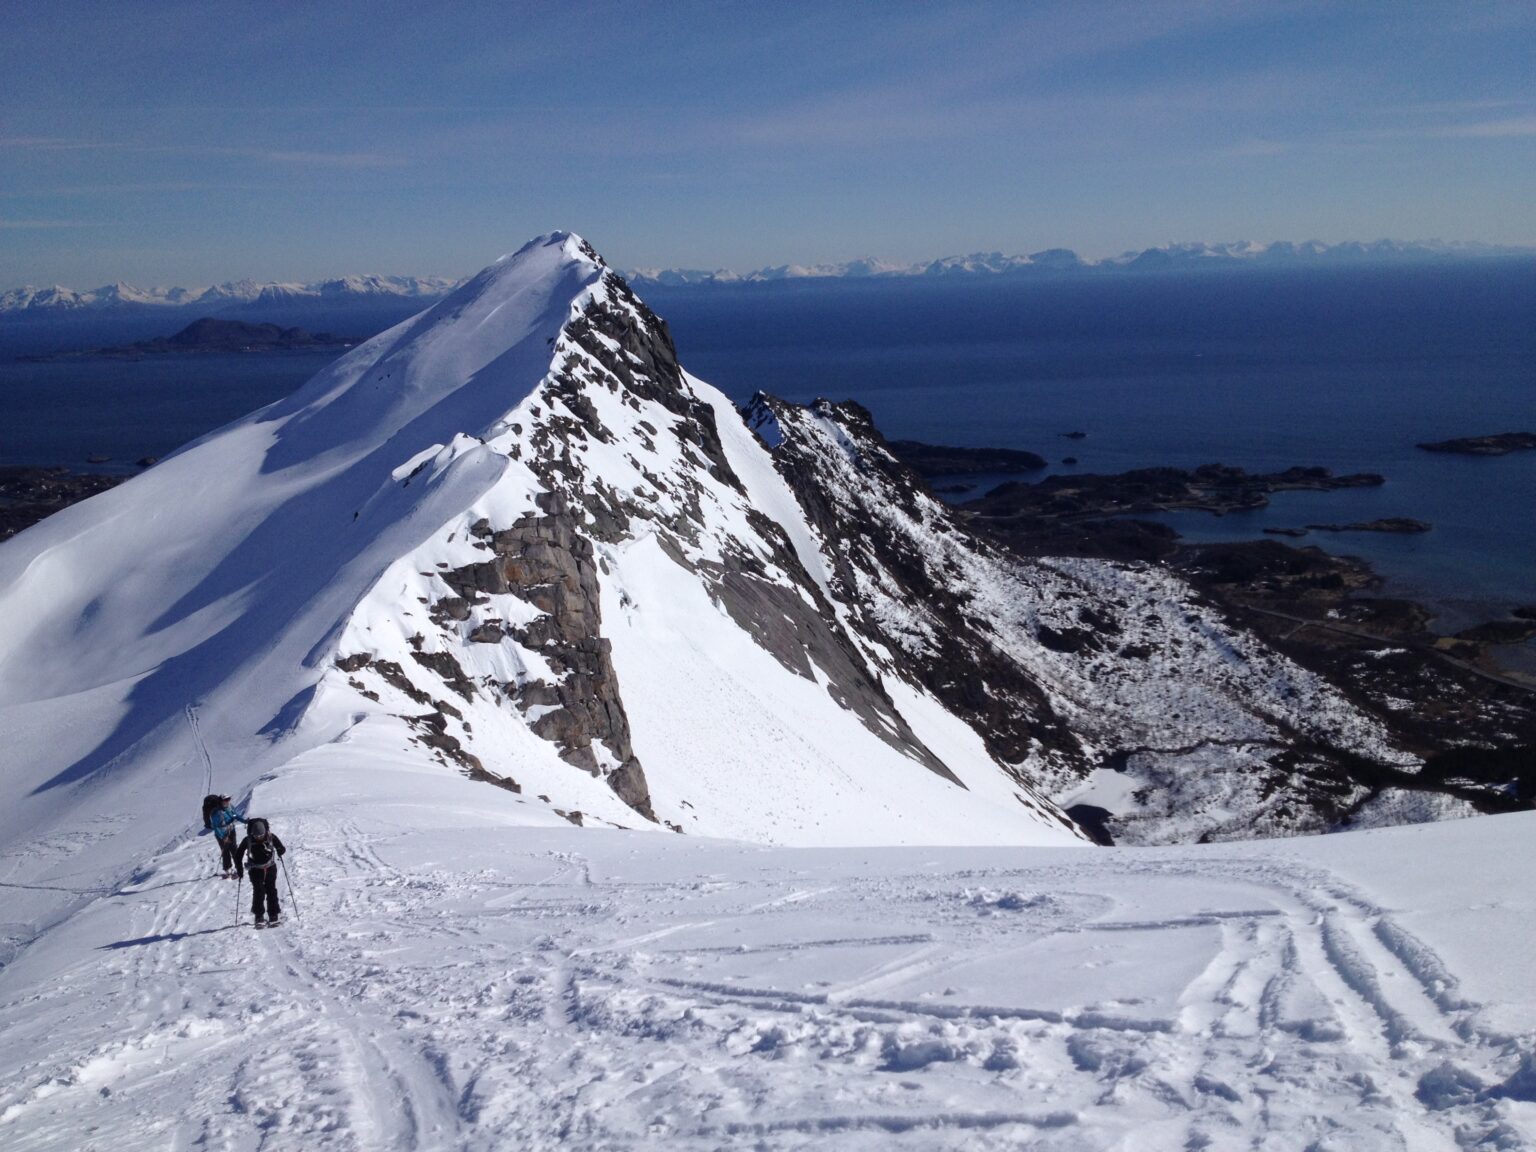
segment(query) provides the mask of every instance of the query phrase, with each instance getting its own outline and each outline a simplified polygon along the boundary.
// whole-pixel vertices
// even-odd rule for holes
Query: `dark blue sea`
[[[1385,474],[1384,488],[1332,493],[1277,494],[1268,510],[1221,518],[1193,512],[1164,517],[1192,540],[1253,538],[1265,528],[1410,515],[1435,525],[1424,536],[1317,535],[1303,542],[1369,558],[1394,591],[1433,601],[1446,628],[1536,599],[1536,452],[1488,459],[1435,455],[1414,448],[1417,441],[1536,429],[1536,260],[1408,267],[1213,271],[1180,274],[1094,273],[1041,277],[781,283],[646,291],[647,302],[668,319],[685,365],[740,400],[761,389],[795,400],[854,398],[866,405],[888,436],[951,444],[1026,448],[1047,456],[1056,471],[1097,471],[1216,462],[1268,471],[1300,464]],[[88,455],[110,455],[109,469],[167,451],[289,391],[327,362],[324,355],[223,356],[183,360],[15,362],[15,353],[69,344],[59,334],[0,324],[0,462],[82,465]],[[74,346],[108,343],[80,331]]]
[[[1370,559],[1393,592],[1431,600],[1443,613],[1439,626],[1451,629],[1512,604],[1536,602],[1536,452],[1478,459],[1423,452],[1416,442],[1536,429],[1536,261],[1413,267],[1211,272],[1147,276],[1122,273],[1031,280],[897,281],[752,285],[648,293],[651,304],[669,319],[688,368],[740,398],[760,388],[796,400],[855,398],[867,406],[888,436],[962,445],[1026,448],[1049,458],[1054,472],[1113,472],[1159,465],[1192,467],[1212,461],[1264,472],[1301,464],[1382,473],[1385,487],[1329,493],[1278,493],[1267,510],[1223,517],[1193,511],[1161,517],[1190,540],[1254,539],[1265,528],[1410,516],[1435,525],[1427,535],[1313,534],[1301,542]]]

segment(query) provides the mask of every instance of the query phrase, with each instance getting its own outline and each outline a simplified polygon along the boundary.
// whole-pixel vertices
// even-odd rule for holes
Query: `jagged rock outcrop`
[[[760,394],[743,410],[822,539],[832,568],[831,592],[870,660],[883,672],[918,684],[976,727],[1000,762],[1069,804],[1096,770],[1109,769],[1127,777],[1120,791],[1146,790],[1137,812],[1108,819],[1106,827],[1118,839],[1143,842],[1319,831],[1332,826],[1373,795],[1373,776],[1416,771],[1417,759],[1399,750],[1385,728],[1324,682],[1233,625],[1185,583],[1157,565],[1016,555],[973,531],[890,452],[867,411],[855,403],[794,405]]]
[[[611,645],[601,634],[600,593],[591,542],[577,531],[573,514],[559,493],[549,493],[538,501],[544,514],[525,516],[506,529],[496,530],[483,519],[470,532],[489,547],[496,559],[444,572],[441,578],[459,594],[438,604],[446,617],[464,611],[489,594],[517,596],[544,613],[525,625],[481,624],[467,631],[469,642],[496,643],[506,636],[541,654],[558,680],[533,679],[508,687],[512,702],[525,714],[536,713],[530,727],[536,734],[559,745],[561,758],[595,776],[603,775],[621,800],[654,822],[644,771],[632,748],[629,729],[610,656]],[[606,748],[614,765],[604,773],[593,744]]]
[[[0,597],[18,626],[0,640],[0,679],[18,699],[82,698],[79,669],[88,662],[98,685],[132,685],[132,696],[88,715],[95,751],[26,776],[35,793],[102,773],[127,781],[182,733],[189,696],[230,725],[225,738],[328,763],[357,756],[420,787],[442,787],[444,769],[501,787],[470,790],[497,823],[661,824],[687,832],[794,843],[1081,843],[1080,832],[1054,802],[1095,804],[1104,775],[1178,803],[1131,805],[1102,824],[1118,839],[1162,840],[1312,829],[1367,794],[1341,760],[1408,772],[1415,765],[1350,701],[1226,621],[1172,572],[1145,565],[1017,556],[967,528],[891,455],[866,412],[853,405],[790,406],[762,397],[747,415],[682,368],[665,325],[578,237],[552,233],[489,267],[432,308],[342,357],[296,393],[38,529],[5,546]],[[133,579],[97,581],[84,538]],[[92,619],[92,660],[68,659],[83,619]],[[191,489],[201,497],[169,519],[155,513]]]
[[[830,799],[858,775],[888,776],[888,795],[875,803],[915,829],[924,810],[905,774],[915,767],[944,791],[965,795],[984,782],[1017,811],[989,813],[982,822],[1076,831],[1022,773],[1003,774],[978,741],[960,754],[950,732],[939,752],[885,686],[885,675],[848,629],[845,607],[830,596],[801,516],[778,482],[760,447],[729,402],[682,370],[666,327],[588,247],[565,241],[584,284],[555,328],[532,331],[549,360],[541,381],[473,439],[463,437],[398,465],[399,486],[428,483],[454,460],[484,453],[503,471],[484,497],[394,566],[359,610],[342,652],[365,651],[373,663],[353,678],[413,725],[414,738],[462,766],[474,777],[516,781],[524,796],[543,800],[556,790],[529,783],[511,724],[552,748],[563,765],[604,781],[629,810],[672,826],[741,834],[759,819],[810,829],[832,820],[857,829],[859,818]],[[736,718],[698,714],[687,680],[697,677],[705,695],[731,686],[720,706],[740,710]],[[717,774],[732,795],[729,821],[710,824],[711,801],[695,790]],[[609,823],[589,798],[549,802]],[[403,657],[378,638],[382,620],[404,637]],[[700,605],[674,620],[669,602],[700,596]],[[659,794],[651,762],[658,758],[670,790]],[[434,701],[441,724],[421,718],[421,701]],[[476,309],[472,281],[458,310]],[[655,678],[679,680],[671,691],[656,692]],[[775,789],[774,778],[787,772],[799,783]],[[456,716],[440,702],[462,697]],[[746,669],[766,657],[772,668]]]

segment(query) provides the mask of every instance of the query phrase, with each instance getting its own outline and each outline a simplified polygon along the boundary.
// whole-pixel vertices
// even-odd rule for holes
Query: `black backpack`
[[[209,794],[203,800],[202,809],[203,821],[205,829],[211,829],[211,815],[222,806],[225,799],[221,794]]]

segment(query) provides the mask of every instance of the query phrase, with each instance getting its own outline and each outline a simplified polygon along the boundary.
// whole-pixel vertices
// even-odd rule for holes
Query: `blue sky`
[[[1436,238],[1536,244],[1536,5],[1529,3],[1195,3],[643,3],[541,4],[58,3],[9,5],[0,50],[0,284],[201,283],[238,276],[303,279],[355,271],[466,274],[539,231],[580,230],[617,265],[746,266],[878,256],[905,260],[980,250],[1027,251],[1060,244],[1094,256],[1176,240]]]

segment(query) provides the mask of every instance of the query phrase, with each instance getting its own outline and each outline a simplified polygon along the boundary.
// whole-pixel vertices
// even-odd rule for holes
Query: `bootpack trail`
[[[776,848],[657,834],[505,826],[468,806],[413,807],[408,796],[357,806],[333,772],[322,786],[297,774],[257,788],[253,801],[289,844],[288,862],[310,918],[256,935],[246,908],[236,929],[207,837],[177,843],[28,947],[0,976],[0,1143],[19,1151],[101,1146],[254,1149],[712,1148],[747,1143],[770,1148],[1347,1148],[1351,1149],[1528,1148],[1536,1138],[1531,1028],[1536,1000],[1511,971],[1531,937],[1531,899],[1516,875],[1531,819],[1516,816],[1306,841],[1147,850]],[[1461,860],[1493,898],[1469,902],[1466,878],[1431,861]]]

